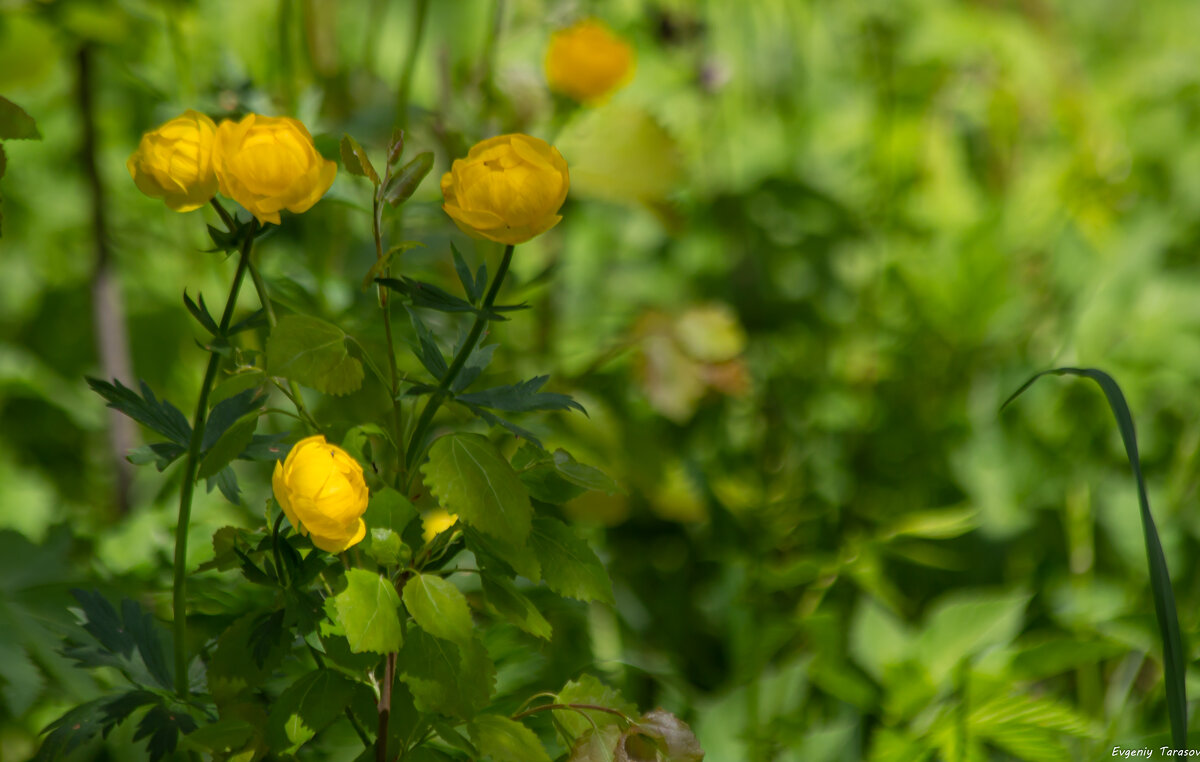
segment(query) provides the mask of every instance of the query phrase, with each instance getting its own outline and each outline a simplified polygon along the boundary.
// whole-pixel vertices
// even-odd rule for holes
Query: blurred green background
[[[1123,385],[1139,427],[1144,464],[1175,587],[1185,643],[1197,641],[1200,411],[1200,6],[1186,1],[706,0],[443,0],[431,3],[405,112],[410,150],[435,150],[438,165],[388,233],[427,244],[404,255],[402,270],[453,285],[448,242],[494,267],[498,251],[460,236],[440,210],[439,174],[477,138],[520,130],[556,143],[572,168],[572,191],[557,229],[519,248],[509,289],[535,308],[493,330],[498,380],[551,372],[553,389],[574,394],[591,413],[529,420],[539,437],[611,472],[628,494],[581,498],[567,507],[610,567],[617,608],[558,605],[552,646],[493,631],[488,649],[502,659],[501,690],[526,696],[592,669],[645,708],[661,704],[693,724],[712,762],[1109,758],[1111,748],[1167,743],[1159,650],[1133,482],[1103,396],[1085,382],[1047,379],[1001,415],[999,404],[1034,371],[1062,364],[1103,367]],[[38,120],[42,141],[6,141],[0,252],[0,759],[26,759],[47,721],[103,688],[54,652],[69,623],[67,587],[88,585],[139,598],[166,619],[177,481],[144,466],[124,485],[118,450],[141,443],[144,432],[119,432],[82,377],[125,374],[190,412],[205,359],[180,300],[184,288],[218,302],[233,269],[222,254],[206,252],[211,209],[180,215],[137,193],[123,165],[142,132],[190,107],[218,116],[244,110],[300,117],[330,154],[348,132],[379,156],[393,125],[417,4],[398,0],[27,1],[0,1],[0,91]],[[263,242],[262,267],[282,303],[335,321],[372,350],[383,342],[374,296],[358,288],[374,258],[366,183],[342,171],[325,201]],[[597,14],[637,48],[632,83],[599,108],[572,108],[547,94],[541,63],[550,30],[584,14]],[[189,544],[193,567],[209,557],[216,527],[260,525],[270,482],[262,465],[240,464],[244,507],[199,495]],[[386,414],[386,391],[370,382],[354,396],[309,400],[335,434]],[[120,731],[78,758],[139,759]],[[196,582],[199,595],[221,598],[222,576]],[[1200,689],[1189,648],[1188,685]]]

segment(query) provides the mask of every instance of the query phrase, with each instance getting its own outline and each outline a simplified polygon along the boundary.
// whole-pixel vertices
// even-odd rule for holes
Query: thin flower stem
[[[392,422],[394,443],[397,451],[395,481],[397,486],[404,477],[405,457],[403,449],[403,414],[400,396],[400,377],[394,343],[390,311],[391,307],[388,291],[383,285],[378,285],[379,300],[382,312],[390,374],[390,395],[392,406]],[[389,164],[383,182],[377,190],[374,198],[372,219],[374,240],[378,261],[384,258],[382,242],[382,206],[381,191],[386,188],[391,176],[391,168]],[[381,275],[388,278],[390,267],[383,267]]]
[[[443,377],[437,388],[431,395],[415,427],[407,449],[406,469],[409,473],[409,481],[420,456],[424,453],[423,441],[435,413],[442,403],[473,350],[488,321],[488,316],[494,303],[502,282],[509,268],[515,245],[509,244],[505,248],[502,260],[468,335]]]
[[[188,663],[186,605],[186,562],[188,531],[193,494],[203,441],[208,410],[208,399],[216,378],[221,359],[220,353],[211,352],[193,419],[191,438],[185,461],[175,542],[173,591],[175,688],[180,697],[188,696]],[[252,226],[241,245],[239,262],[219,326],[219,334],[224,335],[230,324],[240,288],[251,259],[254,238]]]

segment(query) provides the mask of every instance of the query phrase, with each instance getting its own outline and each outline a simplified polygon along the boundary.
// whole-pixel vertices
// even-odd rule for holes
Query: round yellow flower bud
[[[137,148],[125,163],[138,189],[148,196],[163,200],[169,208],[181,212],[191,211],[207,203],[215,195],[218,185],[213,169],[212,155],[216,127],[210,117],[192,110],[187,110],[183,114],[144,134]]]
[[[545,61],[545,71],[549,88],[582,103],[594,103],[602,100],[628,82],[632,75],[634,64],[634,54],[630,45],[616,36],[599,20],[587,19],[552,34]]]
[[[312,207],[331,186],[337,171],[336,163],[325,159],[316,151],[310,134],[303,124],[289,117],[266,117],[249,113],[239,122],[223,121],[217,129],[213,162],[221,193],[241,204],[262,223],[280,224],[280,209],[301,213]]]
[[[302,534],[309,535],[315,547],[337,554],[365,539],[366,527],[361,517],[367,508],[369,495],[361,467],[355,459],[342,449],[326,442],[323,436],[317,435],[303,439],[295,444],[284,461],[277,462],[272,481],[274,495],[292,526]]]
[[[443,208],[461,230],[472,236],[507,244],[522,243],[546,231],[562,219],[557,213],[565,200],[569,187],[568,166],[556,149],[540,139],[522,134],[508,134],[487,139],[472,147],[465,158],[455,160],[450,170],[440,180],[445,202]]]

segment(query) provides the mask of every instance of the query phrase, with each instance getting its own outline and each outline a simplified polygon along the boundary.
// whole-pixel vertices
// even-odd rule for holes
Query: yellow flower
[[[562,219],[557,213],[566,198],[569,186],[568,167],[558,151],[541,139],[521,134],[510,134],[490,138],[474,145],[465,158],[455,160],[451,168],[440,180],[445,201],[443,208],[461,230],[472,236],[507,244],[522,243],[546,231]]]
[[[440,533],[448,529],[456,523],[458,519],[457,515],[448,512],[439,508],[434,510],[422,517],[423,533],[423,539],[427,543]]]
[[[358,543],[365,538],[366,526],[361,517],[368,506],[368,491],[361,466],[344,450],[326,442],[323,436],[316,435],[297,442],[283,462],[277,462],[272,481],[274,495],[292,526],[302,534],[311,534],[313,545],[329,552],[338,553]]]
[[[583,103],[594,103],[602,100],[628,82],[632,75],[634,64],[634,54],[630,45],[616,36],[599,20],[586,19],[555,33],[551,38],[545,61],[545,72],[550,89]]]
[[[169,208],[181,212],[191,211],[207,203],[216,193],[218,184],[213,169],[212,155],[216,127],[210,117],[192,110],[187,110],[183,114],[144,134],[137,148],[125,163],[138,189],[148,196],[163,200]]]
[[[249,113],[239,122],[223,121],[217,129],[213,162],[221,193],[241,204],[261,222],[280,224],[280,209],[301,213],[312,207],[331,186],[337,171],[336,163],[326,160],[316,151],[310,134],[303,124],[289,117],[266,117]]]

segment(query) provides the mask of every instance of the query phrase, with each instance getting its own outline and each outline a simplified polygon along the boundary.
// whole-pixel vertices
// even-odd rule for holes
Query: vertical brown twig
[[[104,377],[118,379],[128,384],[133,381],[122,297],[113,270],[108,242],[104,191],[96,160],[96,127],[91,74],[93,53],[89,42],[83,42],[77,54],[77,103],[80,114],[82,163],[87,176],[90,194],[93,238],[96,258],[92,282],[92,307],[94,336]],[[111,460],[116,480],[114,499],[119,511],[124,514],[129,508],[132,468],[123,456],[134,444],[136,433],[131,420],[115,410],[110,410],[108,433]]]
[[[386,656],[385,671],[378,708],[378,729],[376,743],[376,762],[387,762],[387,748],[388,728],[390,717],[392,689],[394,678],[397,654],[392,652]]]

